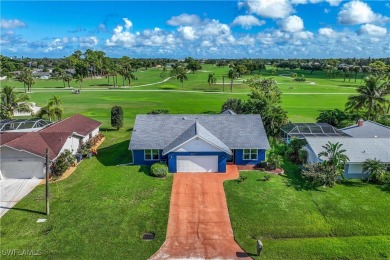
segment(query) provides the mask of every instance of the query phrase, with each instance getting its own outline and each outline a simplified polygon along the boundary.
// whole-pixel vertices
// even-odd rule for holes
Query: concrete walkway
[[[4,179],[0,181],[0,218],[19,201],[33,190],[41,181],[41,179]]]
[[[235,241],[232,230],[223,185],[223,181],[231,179],[236,179],[239,175],[237,167],[233,165],[227,165],[227,174],[217,173],[178,173],[174,174],[174,178],[170,206],[167,235],[166,240],[161,248],[150,258],[154,260],[161,259],[251,259],[240,247]]]

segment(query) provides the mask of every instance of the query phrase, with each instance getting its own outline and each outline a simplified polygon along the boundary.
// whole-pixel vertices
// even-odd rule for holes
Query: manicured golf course
[[[116,259],[121,258],[146,259],[156,252],[165,240],[168,217],[170,195],[173,176],[162,179],[152,178],[144,167],[124,165],[131,161],[131,155],[127,148],[136,114],[143,114],[156,109],[165,109],[174,114],[219,113],[222,105],[228,98],[247,98],[250,88],[240,80],[236,81],[230,93],[230,80],[225,78],[225,92],[222,92],[222,76],[228,71],[227,67],[219,68],[206,64],[200,72],[189,73],[182,92],[180,82],[173,78],[161,84],[160,69],[135,72],[138,79],[129,86],[110,89],[106,79],[84,79],[80,94],[71,94],[71,89],[63,88],[63,81],[37,81],[30,96],[31,101],[42,107],[54,95],[59,96],[64,104],[64,117],[79,113],[102,122],[101,132],[107,137],[96,157],[84,160],[68,179],[51,184],[51,214],[46,223],[36,223],[37,218],[44,218],[44,186],[39,186],[1,219],[0,241],[1,249],[38,250],[45,258],[66,259]],[[364,183],[358,180],[337,185],[333,188],[308,189],[304,185],[294,165],[285,162],[286,176],[273,176],[268,182],[260,181],[265,173],[255,172],[241,172],[247,179],[240,183],[233,181],[224,182],[231,221],[236,241],[254,258],[256,240],[261,239],[265,245],[261,259],[386,259],[390,257],[390,227],[389,223],[390,201],[389,187]],[[338,108],[343,109],[348,96],[355,93],[355,88],[361,80],[344,82],[342,78],[328,80],[321,72],[296,72],[305,74],[307,82],[296,82],[287,76],[291,71],[278,71],[274,77],[283,93],[281,106],[288,111],[288,118],[294,122],[314,122],[321,110]],[[124,114],[124,127],[117,132],[110,125],[110,110],[115,105],[123,106]],[[218,79],[217,84],[211,87],[206,83],[209,71],[214,72]],[[156,239],[152,241],[142,241],[141,237],[144,232],[156,232]],[[22,92],[24,85],[18,81],[3,82],[16,87]],[[268,70],[260,72],[264,76],[271,76]],[[72,87],[79,88],[78,84],[71,82]],[[118,84],[122,86],[122,80],[118,77]],[[251,76],[245,75],[243,80]]]

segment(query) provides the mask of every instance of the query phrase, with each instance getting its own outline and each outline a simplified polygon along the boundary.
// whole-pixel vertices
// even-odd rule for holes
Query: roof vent
[[[182,120],[186,120],[186,117],[183,117]]]
[[[360,118],[357,122],[358,127],[364,126],[363,125],[363,121],[364,123],[363,119]]]

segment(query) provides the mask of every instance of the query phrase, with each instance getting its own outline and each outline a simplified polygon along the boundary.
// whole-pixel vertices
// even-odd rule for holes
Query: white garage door
[[[177,156],[177,172],[218,172],[218,156]]]
[[[44,164],[41,159],[32,159],[21,161],[14,160],[7,158],[1,162],[1,171],[4,178],[11,179],[9,178],[16,179],[21,179],[40,178],[44,178]]]

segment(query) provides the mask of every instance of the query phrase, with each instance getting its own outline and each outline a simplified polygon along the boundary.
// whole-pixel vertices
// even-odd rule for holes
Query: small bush
[[[267,166],[266,168],[270,170],[275,170],[276,168],[280,168],[283,162],[283,157],[273,152],[271,153],[270,153],[268,157]]]
[[[62,175],[69,167],[73,165],[75,161],[75,157],[69,150],[65,150],[64,152],[59,155],[57,159],[53,162],[50,168],[51,174],[53,176],[58,177]]]
[[[243,182],[248,178],[245,176],[246,177],[242,176],[238,176],[240,177],[236,180],[238,184],[239,182],[239,185],[242,181]]]
[[[267,162],[265,161],[263,161],[259,163],[258,166],[260,168],[266,168],[267,166]]]
[[[319,162],[317,163],[308,163],[303,165],[302,170],[302,177],[309,183],[313,186],[326,186],[333,187],[335,183],[340,181],[340,177],[341,177],[339,173],[335,172],[331,166],[324,162]]]
[[[162,163],[155,163],[151,166],[151,170],[150,172],[151,176],[158,177],[164,177],[166,176],[168,172],[168,168],[166,164]]]
[[[265,182],[270,180],[271,179],[271,175],[267,173],[266,173],[262,179],[261,180]]]

